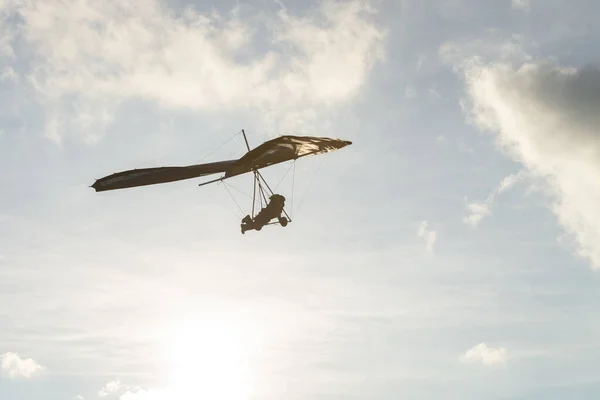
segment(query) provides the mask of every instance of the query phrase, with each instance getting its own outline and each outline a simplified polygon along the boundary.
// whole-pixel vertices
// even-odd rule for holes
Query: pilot
[[[278,194],[273,194],[269,199],[267,206],[260,211],[253,220],[249,215],[245,216],[242,220],[241,229],[243,235],[245,231],[253,229],[259,231],[274,218],[278,218],[281,222],[283,218],[281,215],[283,211],[285,203],[285,197]]]

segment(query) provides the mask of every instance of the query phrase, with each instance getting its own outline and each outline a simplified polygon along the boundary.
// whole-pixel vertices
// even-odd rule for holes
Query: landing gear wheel
[[[284,227],[287,226],[288,222],[288,220],[287,219],[283,217],[279,217],[279,222],[283,228]]]

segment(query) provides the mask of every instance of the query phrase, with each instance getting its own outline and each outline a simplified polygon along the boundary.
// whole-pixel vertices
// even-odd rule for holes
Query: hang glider
[[[269,224],[272,219],[277,218],[282,227],[292,221],[282,205],[286,199],[282,196],[274,194],[258,170],[270,166],[312,155],[322,154],[337,150],[352,144],[352,142],[345,140],[322,137],[298,136],[286,135],[267,141],[253,149],[250,149],[245,132],[242,130],[248,152],[237,160],[228,160],[185,166],[177,166],[136,169],[115,173],[99,179],[91,186],[97,192],[151,185],[172,182],[218,174],[224,174],[219,178],[202,183],[199,186],[221,181],[240,175],[253,172],[255,181],[253,202],[256,198],[256,190],[258,186],[261,205],[263,200],[269,204],[254,216],[254,201],[252,215],[245,216],[241,232],[245,232],[244,223],[248,229],[260,230],[265,225]],[[271,201],[267,202],[267,194]],[[282,217],[284,213],[287,218]]]

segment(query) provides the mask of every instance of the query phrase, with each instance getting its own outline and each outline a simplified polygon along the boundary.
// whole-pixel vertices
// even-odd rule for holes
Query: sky
[[[598,50],[600,3],[590,0],[448,0],[312,1],[0,0],[0,253],[0,400],[185,400],[366,399],[389,400],[565,400],[599,398],[600,312],[600,75]],[[240,219],[251,210],[251,178],[242,175],[224,184],[197,186],[203,179],[99,193],[89,187],[97,178],[132,168],[192,164],[240,157],[247,151],[240,130],[244,129],[252,147],[283,134],[312,135],[353,141],[345,149],[264,170],[265,176],[288,200],[292,223],[240,234]]]

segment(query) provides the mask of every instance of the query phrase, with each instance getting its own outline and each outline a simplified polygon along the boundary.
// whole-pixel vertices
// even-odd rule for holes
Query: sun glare
[[[204,314],[187,320],[176,327],[170,336],[168,350],[170,360],[168,392],[175,398],[184,399],[190,398],[212,400],[248,400],[253,390],[253,376],[252,359],[258,350],[259,340],[257,325],[251,321],[242,317],[221,313],[215,313],[208,315]]]

